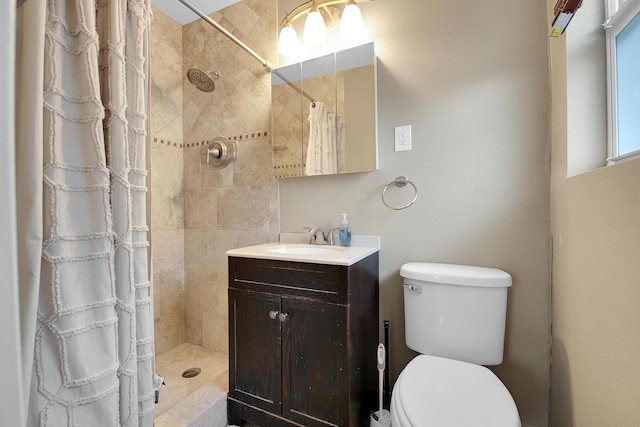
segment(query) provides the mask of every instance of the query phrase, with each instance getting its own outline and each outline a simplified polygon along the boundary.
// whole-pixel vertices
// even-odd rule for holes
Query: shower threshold
[[[182,344],[172,349],[156,356],[156,372],[165,378],[165,385],[161,387],[158,402],[155,409],[154,427],[226,427],[226,398],[228,390],[228,357],[226,353],[213,352],[192,344]],[[183,372],[196,366],[201,370],[198,375],[187,378],[183,377]]]

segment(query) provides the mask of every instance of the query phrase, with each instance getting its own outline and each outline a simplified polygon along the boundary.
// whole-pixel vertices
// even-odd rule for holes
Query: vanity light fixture
[[[359,8],[354,0],[349,0],[343,12],[340,27],[340,36],[346,39],[352,40],[361,38],[364,33],[364,22]]]
[[[290,22],[284,26],[280,32],[278,46],[278,54],[285,56],[295,56],[295,54],[299,49],[299,41],[295,31]]]
[[[362,38],[364,33],[364,25],[361,12],[355,0],[311,0],[304,3],[286,15],[280,25],[280,32],[278,44],[278,54],[285,56],[295,56],[299,49],[299,41],[292,24],[302,17],[306,17],[303,33],[303,41],[310,45],[319,45],[325,42],[327,38],[327,27],[334,25],[340,19],[340,36],[346,39],[353,40]],[[337,5],[345,5],[341,18]]]
[[[319,45],[324,43],[327,38],[327,32],[324,20],[318,8],[314,5],[310,12],[308,14],[305,22],[303,34],[303,39],[307,44],[314,45]]]

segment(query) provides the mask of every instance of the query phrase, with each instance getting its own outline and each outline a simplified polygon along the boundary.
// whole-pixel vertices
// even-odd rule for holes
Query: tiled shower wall
[[[275,240],[279,229],[278,212],[278,186],[272,171],[272,151],[270,141],[270,72],[256,60],[202,20],[198,20],[183,27],[183,76],[192,66],[208,72],[220,71],[214,92],[204,93],[193,87],[186,79],[183,83],[184,169],[185,195],[185,254],[186,338],[188,342],[213,350],[228,351],[228,315],[227,300],[228,272],[225,250]],[[269,60],[274,60],[276,37],[276,7],[274,0],[245,0],[210,16],[217,22]],[[215,170],[204,162],[204,148],[199,143],[219,136],[236,139],[238,146],[238,160],[222,170]]]
[[[260,63],[200,19],[181,27],[154,8],[154,22],[152,26],[152,139],[157,139],[152,145],[152,234],[155,273],[156,351],[161,353],[184,341],[218,351],[228,351],[227,294],[227,249],[276,240],[279,230],[277,181],[273,178],[270,107],[270,73]],[[210,16],[270,61],[276,49],[276,6],[274,0],[246,0]],[[207,142],[218,136],[234,139],[238,145],[238,160],[222,170],[214,169],[205,163]],[[197,68],[210,73],[221,72],[214,91],[207,94],[194,88],[185,77],[188,68]],[[173,111],[178,111],[181,118],[179,133],[173,126]],[[174,175],[172,160],[181,156],[182,162],[175,169],[175,182],[167,183]],[[179,71],[175,68],[173,52],[179,52]],[[182,262],[181,271],[172,267]],[[154,65],[157,59],[168,62]],[[167,128],[155,127],[153,121]],[[175,34],[176,25],[181,33]]]
[[[182,102],[182,26],[155,9],[151,27],[151,77],[150,94],[151,168],[151,233],[153,276],[156,353],[163,353],[185,341],[184,263],[184,188]]]

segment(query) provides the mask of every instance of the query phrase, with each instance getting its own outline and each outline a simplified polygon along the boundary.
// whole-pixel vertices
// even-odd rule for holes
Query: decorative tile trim
[[[275,178],[284,178],[298,176],[302,176],[302,171],[305,165],[297,163],[298,164],[292,164],[274,165],[273,170],[274,168],[274,174]]]
[[[184,144],[181,142],[174,141],[153,137],[152,141],[155,144],[184,149],[185,148],[202,147],[208,145],[213,140],[207,140]],[[255,132],[231,136],[228,136],[227,139],[238,142],[245,141],[260,139],[264,138],[268,136],[267,130],[262,132]]]
[[[165,139],[160,139],[156,137],[153,138],[153,143],[161,145],[164,145],[179,148],[184,148],[184,144],[180,142],[167,140]]]
[[[265,132],[260,132],[248,134],[241,134],[241,135],[226,137],[230,140],[234,140],[238,141],[247,140],[258,139],[263,138],[268,136],[268,131],[263,131]]]
[[[237,142],[253,140],[260,139],[264,138],[268,136],[268,131],[262,132],[255,132],[243,134],[232,136],[227,136],[226,138],[232,141],[237,141]],[[200,141],[192,143],[185,144],[185,148],[200,147],[208,145],[213,140],[203,140],[205,141]]]

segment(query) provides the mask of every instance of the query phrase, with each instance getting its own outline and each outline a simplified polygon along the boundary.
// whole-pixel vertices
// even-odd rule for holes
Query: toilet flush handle
[[[420,294],[422,289],[422,287],[417,285],[409,284],[404,283],[403,287],[408,289],[418,294]]]

